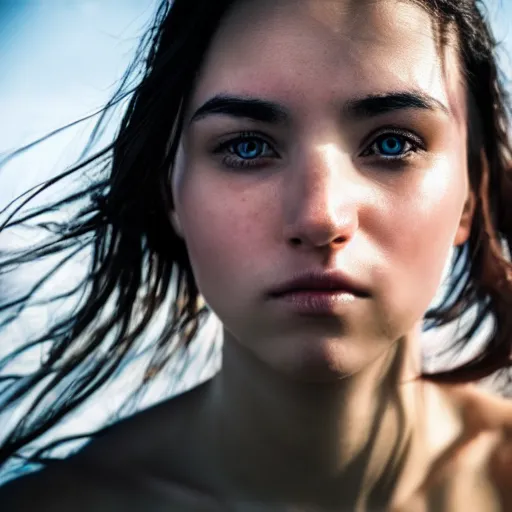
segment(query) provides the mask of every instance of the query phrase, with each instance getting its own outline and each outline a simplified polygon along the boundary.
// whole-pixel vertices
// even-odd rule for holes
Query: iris
[[[260,155],[263,149],[262,147],[264,143],[256,140],[250,140],[246,141],[242,141],[235,145],[235,151],[241,158],[248,159],[253,159]]]
[[[405,147],[405,141],[401,137],[397,136],[388,136],[390,135],[380,138],[377,144],[380,152],[385,156],[395,156],[400,154],[404,151]]]

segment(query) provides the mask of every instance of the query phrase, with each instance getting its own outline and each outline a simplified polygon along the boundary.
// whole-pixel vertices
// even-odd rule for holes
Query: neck
[[[387,502],[413,452],[423,445],[424,436],[418,427],[422,424],[423,384],[415,378],[418,374],[418,356],[410,349],[418,344],[413,337],[396,342],[396,348],[359,373],[335,382],[318,384],[293,381],[265,366],[226,334],[224,344],[222,369],[213,382],[209,411],[217,426],[217,448],[224,473],[232,476],[230,485],[238,491],[240,499],[314,501],[318,503],[319,495],[326,506],[339,506],[340,501],[351,510]]]

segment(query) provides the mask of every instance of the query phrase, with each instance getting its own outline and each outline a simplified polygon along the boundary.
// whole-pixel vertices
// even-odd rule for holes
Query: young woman
[[[142,79],[134,92],[114,144],[75,171],[110,156],[107,178],[61,204],[89,199],[91,204],[64,227],[59,238],[33,252],[12,257],[3,268],[93,240],[94,250],[86,300],[78,311],[35,342],[53,342],[47,358],[33,375],[8,381],[2,395],[4,411],[39,386],[35,405],[5,440],[1,454],[4,461],[48,430],[103,385],[128,356],[167,297],[174,297],[166,328],[156,344],[148,379],[167,363],[176,337],[186,345],[195,335],[206,304],[221,320],[224,336],[221,370],[206,383],[106,429],[75,455],[40,472],[10,482],[0,490],[1,511],[40,510],[129,511],[192,510],[483,511],[512,510],[512,405],[477,390],[475,382],[509,366],[512,338],[510,265],[507,255],[512,239],[510,152],[506,98],[498,77],[493,37],[475,0],[238,0],[177,0],[159,10]],[[495,326],[478,354],[467,364],[433,375],[421,371],[420,333],[425,320],[438,327],[468,314],[472,315],[457,341],[465,346],[490,313]],[[428,311],[452,248],[456,255],[445,300],[436,310]]]

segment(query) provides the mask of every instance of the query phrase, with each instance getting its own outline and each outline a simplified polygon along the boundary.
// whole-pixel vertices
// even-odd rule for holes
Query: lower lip
[[[350,292],[346,291],[315,291],[310,290],[306,291],[292,292],[275,297],[278,301],[291,309],[296,313],[310,316],[334,316],[342,311],[347,305],[352,303],[356,300],[357,296]]]

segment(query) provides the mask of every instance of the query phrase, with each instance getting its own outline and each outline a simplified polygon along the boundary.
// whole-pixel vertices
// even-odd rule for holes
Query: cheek
[[[233,185],[229,183],[229,176],[225,179],[191,172],[189,177],[183,180],[178,191],[177,210],[182,223],[187,250],[198,286],[207,302],[217,302],[219,292],[232,298],[241,292],[240,287],[248,286],[264,277],[257,274],[262,262],[268,258],[269,241],[273,227],[269,223],[276,215],[271,210],[275,205],[270,194],[255,190],[233,189]]]
[[[422,314],[429,305],[438,289],[448,256],[453,245],[466,197],[466,182],[462,168],[458,171],[452,167],[440,165],[426,174],[419,185],[410,189],[415,193],[403,195],[388,205],[384,216],[389,221],[374,233],[380,240],[379,244],[383,250],[388,272],[385,277],[386,285],[395,291],[393,298],[394,307],[403,307],[404,303],[415,309],[415,314]]]

